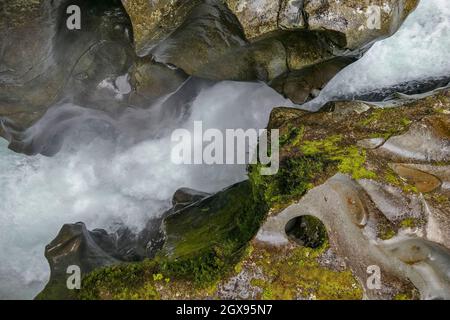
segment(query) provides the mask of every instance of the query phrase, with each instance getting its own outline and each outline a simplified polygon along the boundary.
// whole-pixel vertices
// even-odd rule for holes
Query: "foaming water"
[[[354,99],[373,91],[379,91],[382,97],[382,90],[394,86],[417,81],[421,82],[425,79],[450,77],[450,0],[422,0],[416,9],[407,19],[398,31],[391,37],[375,43],[361,59],[346,68],[331,80],[316,99],[301,107],[310,110],[316,110],[328,101],[344,99]]]
[[[8,150],[5,140],[0,142],[0,259],[0,299],[19,298],[32,298],[42,289],[49,277],[49,269],[44,256],[45,245],[51,241],[64,223],[85,222],[90,229],[102,227],[112,232],[121,222],[138,230],[149,217],[156,216],[170,206],[171,195],[180,187],[188,187],[209,192],[213,192],[246,178],[244,165],[221,165],[213,166],[175,165],[170,160],[171,147],[170,130],[166,130],[166,134],[157,138],[143,139],[137,144],[120,143],[120,138],[109,139],[107,134],[80,143],[80,136],[87,135],[85,128],[74,125],[78,130],[71,130],[58,154],[50,158],[42,156],[27,157]],[[265,128],[271,108],[281,105],[290,106],[289,102],[263,84],[258,84],[223,82],[201,92],[194,101],[189,119],[179,126],[191,129],[193,121],[202,120],[205,128],[231,129],[236,128]],[[67,105],[62,107],[71,109],[86,123],[87,111],[80,107]],[[119,122],[122,126],[128,124],[131,111]],[[139,115],[150,111],[134,110]],[[121,128],[125,133],[129,134],[126,128]]]

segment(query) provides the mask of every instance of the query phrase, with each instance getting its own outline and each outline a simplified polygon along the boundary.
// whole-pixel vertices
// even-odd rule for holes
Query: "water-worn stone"
[[[94,269],[118,263],[119,261],[111,256],[110,250],[114,247],[113,240],[102,231],[89,232],[83,222],[71,225],[64,225],[55,239],[46,247],[45,254],[50,266],[51,272],[50,280],[40,296],[45,296],[46,299],[69,299],[74,297],[76,291],[68,289],[66,285],[68,277],[67,271],[70,266],[75,266],[79,268],[81,272],[79,276],[83,276]],[[102,238],[103,242],[96,242]]]
[[[381,37],[386,37],[392,35],[406,18],[415,8],[419,1],[417,0],[379,0],[371,1],[349,0],[306,0],[304,10],[308,17],[308,27],[311,29],[328,29],[342,32],[346,35],[348,47],[354,49],[359,47]]]
[[[336,32],[322,31],[298,31],[296,32],[281,32],[242,47],[237,48],[228,52],[218,60],[206,65],[197,72],[196,76],[209,79],[218,80],[233,80],[250,81],[259,80],[268,82],[290,71],[299,70],[327,60],[334,57],[337,52],[345,46],[345,40],[341,34]]]
[[[338,57],[295,71],[288,72],[276,78],[268,84],[296,104],[302,104],[318,96],[320,92],[323,88],[338,72],[351,63],[355,62],[355,59],[344,57]]]
[[[164,41],[150,51],[156,61],[177,66],[190,75],[196,75],[197,70],[201,69],[204,65],[217,60],[224,54],[230,50],[246,44],[245,37],[238,21],[228,9],[221,1],[207,0],[193,7],[180,27],[169,35]]]
[[[210,196],[210,194],[188,188],[181,188],[177,190],[173,196],[172,200],[172,204],[174,208],[175,211],[199,201],[209,196]]]
[[[249,39],[256,39],[267,34],[281,29],[294,30],[305,28],[314,30],[325,29],[339,31],[345,34],[349,48],[356,49],[380,37],[386,37],[394,33],[405,19],[416,7],[418,0],[381,0],[369,1],[345,0],[226,0],[227,4],[239,19]]]
[[[392,164],[391,166],[394,171],[401,177],[407,180],[411,184],[415,185],[419,192],[429,192],[433,191],[441,186],[441,181],[436,177],[432,175],[416,169],[410,167],[406,164]]]
[[[1,12],[1,22],[6,21],[6,27],[0,29],[0,119],[2,123],[2,135],[13,143],[17,152],[36,153],[21,141],[21,133],[37,121],[48,109],[63,98],[95,108],[115,112],[123,106],[122,95],[127,93],[120,88],[116,88],[116,80],[127,72],[135,55],[131,46],[132,34],[129,19],[119,0],[104,2],[93,2],[85,0],[71,1],[43,1],[39,3],[34,2],[28,19],[23,19],[26,11],[22,11],[22,0],[8,1],[7,10]],[[73,4],[79,5],[83,19],[81,30],[69,30],[66,26],[67,13],[66,8]]]
[[[376,151],[390,157],[395,161],[401,161],[407,159],[425,162],[432,161],[450,161],[450,118],[446,115],[442,114],[428,117],[419,122],[414,124],[410,127],[409,131],[402,135],[391,138]]]

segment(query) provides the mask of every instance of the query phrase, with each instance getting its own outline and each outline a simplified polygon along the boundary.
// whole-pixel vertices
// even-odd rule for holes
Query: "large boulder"
[[[106,234],[104,231],[88,231],[83,223],[79,223],[71,225],[65,225],[54,240],[46,247],[45,254],[50,266],[51,272],[50,279],[45,289],[40,294],[37,298],[48,299],[75,299],[75,291],[69,289],[67,285],[69,267],[74,266],[79,267],[81,277],[95,269],[120,262],[111,255],[114,248],[114,239]]]
[[[202,2],[202,0],[187,1],[177,0],[155,0],[151,1],[143,0],[121,0],[131,19],[133,26],[136,52],[140,56],[144,56],[154,47],[163,41],[184,22],[187,15],[194,6]]]
[[[317,63],[299,70],[289,71],[272,80],[269,84],[273,88],[278,92],[288,98],[293,102],[297,104],[302,104],[318,96],[320,92],[331,79],[341,70],[356,60],[356,59],[348,57],[337,57],[325,61]]]
[[[271,214],[258,233],[255,241],[261,245],[268,245],[283,251],[293,245],[289,233],[296,221],[306,216],[314,217],[322,221],[328,233],[328,240],[333,251],[342,258],[363,286],[365,297],[372,299],[391,299],[395,297],[415,297],[415,287],[423,299],[448,299],[450,295],[450,279],[448,275],[448,262],[450,258],[450,244],[448,235],[450,206],[448,195],[449,133],[450,102],[448,90],[444,89],[428,97],[416,100],[411,99],[382,108],[358,101],[329,103],[321,112],[309,114],[282,109],[274,109],[269,127],[281,129],[280,171],[274,177],[262,177],[252,170],[250,176],[256,188],[272,208]],[[374,288],[368,280],[368,270],[380,270],[382,279],[381,285]]]
[[[341,32],[346,35],[348,48],[356,49],[378,38],[388,36],[394,33],[405,19],[414,10],[419,0],[392,0],[384,1],[380,0],[372,1],[346,0],[279,0],[275,1],[269,0],[226,0],[227,4],[241,22],[246,35],[250,40],[258,38],[268,33],[282,29],[291,30],[306,28],[317,30],[327,29]]]
[[[239,47],[246,44],[246,40],[238,20],[235,17],[221,1],[213,0],[205,0],[194,6],[187,14],[184,21],[179,28],[174,31],[161,43],[150,51],[156,61],[176,66],[182,69],[190,75],[195,75],[197,70],[209,63],[216,61],[227,52],[231,49]]]

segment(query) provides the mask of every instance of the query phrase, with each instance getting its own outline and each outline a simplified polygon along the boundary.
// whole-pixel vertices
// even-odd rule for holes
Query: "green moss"
[[[385,110],[381,108],[376,108],[378,109],[373,109],[373,110],[367,118],[363,119],[360,123],[360,125],[364,126],[368,126],[377,122],[381,120],[385,111]]]
[[[267,207],[253,200],[250,182],[244,181],[181,211],[165,220],[166,241],[163,248],[154,260],[131,264],[127,264],[99,270],[89,275],[83,282],[82,299],[103,297],[115,299],[129,298],[150,299],[159,297],[152,288],[162,286],[167,283],[188,283],[191,288],[185,290],[189,292],[200,290],[207,291],[215,286],[220,279],[231,272],[235,271],[235,266],[247,252],[246,248],[247,244],[256,233],[267,211]]]
[[[394,300],[411,300],[411,299],[408,295],[403,293],[398,293],[400,294],[395,295],[393,299]]]
[[[444,204],[450,201],[449,197],[441,194],[434,194],[432,197],[436,202],[440,204]]]
[[[328,236],[327,231],[324,225],[321,220],[317,218],[312,216],[307,215],[296,218],[290,226],[286,231],[287,235],[291,237],[296,241],[302,245],[302,246],[315,249],[321,247],[328,242]]]
[[[301,147],[302,152],[306,155],[315,155],[319,154],[328,160],[338,162],[338,169],[340,172],[350,174],[354,179],[369,178],[373,178],[375,174],[364,168],[364,165],[366,161],[366,155],[365,151],[353,146],[344,147],[339,145],[342,136],[333,136],[327,139],[315,141],[306,141]]]
[[[208,286],[219,279],[225,273],[230,271],[240,258],[246,245],[257,232],[267,211],[267,207],[252,196],[252,189],[249,182],[245,181],[202,201],[199,205],[189,207],[181,212],[166,219],[164,225],[167,237],[164,246],[160,253],[163,263],[163,273],[175,278],[182,278],[194,282],[200,286]],[[204,210],[205,206],[208,210]]]
[[[260,165],[252,166],[249,169],[249,177],[252,183],[254,191],[254,197],[261,199],[270,206],[280,203],[284,203],[303,195],[314,186],[313,182],[318,174],[325,171],[328,163],[319,157],[311,157],[306,156],[302,157],[295,157],[286,159],[281,162],[279,171],[276,175],[270,176],[264,176],[260,175]]]
[[[375,173],[366,169],[365,167],[366,159],[366,151],[353,145],[347,146],[341,144],[342,136],[336,135],[323,140],[305,141],[301,147],[301,151],[306,155],[320,155],[329,161],[333,161],[338,163],[338,172],[345,173],[350,175],[355,179],[364,179],[362,178],[372,179],[376,177]]]
[[[157,281],[153,275],[158,274],[159,266],[156,261],[147,260],[139,263],[122,264],[96,270],[84,278],[82,282],[82,288],[79,293],[79,298],[84,300],[107,299],[125,300],[146,299],[159,299],[158,291],[154,288]],[[142,281],[148,277],[149,281]]]
[[[410,118],[404,115],[404,113],[401,109],[393,107],[395,108],[375,108],[369,111],[366,117],[358,122],[356,126],[362,127],[369,131],[374,131],[369,134],[369,138],[382,138],[387,139],[393,136],[398,135],[402,133],[408,129],[412,122]]]
[[[353,146],[346,148],[342,155],[337,155],[331,159],[339,161],[338,169],[340,172],[350,174],[355,180],[362,179],[372,179],[376,178],[376,174],[365,167],[366,159],[366,151]]]
[[[355,179],[361,179],[365,178],[372,179],[376,177],[376,174],[365,167],[366,159],[366,151],[355,146],[342,144],[342,136],[337,135],[321,140],[313,140],[301,141],[304,134],[304,129],[294,130],[295,134],[288,134],[289,138],[283,137],[283,142],[286,146],[284,151],[289,150],[295,146],[300,151],[281,160],[279,170],[277,174],[272,176],[264,176],[260,175],[261,164],[249,166],[249,177],[253,187],[253,194],[255,198],[263,201],[271,207],[286,204],[302,196],[319,182],[322,182],[324,177],[331,175],[337,171],[350,175]]]
[[[413,218],[407,218],[403,220],[402,220],[400,224],[401,227],[404,228],[413,228],[417,227],[420,223],[419,219]]]
[[[282,135],[279,142],[280,147],[287,145],[291,146],[289,147],[294,147],[298,145],[302,138],[304,134],[304,127],[296,127],[289,124],[288,127],[288,132]]]
[[[410,184],[406,181],[402,179],[390,168],[388,168],[387,170],[386,168],[384,175],[383,174],[384,181],[382,179],[381,182],[386,182],[390,184],[399,188],[403,191],[407,193],[419,193],[419,192],[416,186]]]
[[[350,271],[337,271],[321,266],[318,262],[318,257],[323,253],[327,246],[327,244],[317,249],[313,249],[301,247],[291,250],[286,255],[271,253],[265,249],[260,249],[262,258],[257,263],[264,275],[264,279],[256,279],[252,280],[251,284],[262,289],[261,299],[271,300],[275,299],[288,300],[300,298],[311,298],[320,300],[349,299],[361,299],[363,294],[362,289],[359,284]]]
[[[398,186],[398,187],[402,186],[402,182],[396,173],[390,168],[388,168],[385,173],[384,177],[384,181],[394,186]]]

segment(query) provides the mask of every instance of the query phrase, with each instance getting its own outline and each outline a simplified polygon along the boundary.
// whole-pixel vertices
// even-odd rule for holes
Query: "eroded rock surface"
[[[357,48],[377,38],[390,35],[398,29],[401,23],[418,4],[418,0],[383,0],[375,1],[341,0],[279,0],[275,1],[269,0],[227,0],[230,9],[235,13],[242,25],[248,38],[257,38],[267,33],[282,29],[293,30],[303,28],[332,30],[343,32],[346,36],[349,48]]]
[[[2,24],[0,38],[1,51],[0,62],[0,103],[1,135],[12,142],[16,151],[32,154],[36,152],[28,149],[26,145],[22,145],[21,133],[44,115],[48,108],[55,105],[63,98],[98,109],[114,112],[124,107],[123,97],[129,93],[127,86],[126,74],[134,58],[132,46],[132,28],[127,14],[119,1],[95,2],[82,0],[74,1],[52,1],[31,2],[24,6],[22,0],[9,1],[1,17]],[[66,10],[69,5],[78,5],[81,10],[82,24],[80,30],[69,30],[66,25],[67,14]],[[30,11],[28,16],[22,8]]]
[[[411,293],[411,285],[419,290],[421,299],[448,299],[450,295],[450,279],[446,270],[450,254],[448,238],[449,200],[445,185],[448,180],[448,161],[447,150],[449,126],[447,110],[450,106],[447,89],[436,95],[406,104],[399,108],[373,109],[344,112],[345,102],[337,103],[338,108],[327,106],[331,113],[303,114],[280,125],[287,135],[285,145],[282,149],[282,180],[271,179],[260,181],[254,177],[255,182],[274,192],[263,191],[264,196],[273,203],[274,210],[258,233],[256,240],[267,245],[283,248],[292,244],[284,229],[297,217],[310,215],[319,218],[327,228],[331,248],[342,258],[364,287],[365,297],[372,299],[390,299],[407,291]],[[290,178],[288,171],[283,172],[283,167],[293,162],[304,168],[297,177],[308,175],[310,170],[316,171],[320,168],[320,174],[309,176],[314,189],[298,182],[286,190],[280,183]],[[375,289],[367,285],[368,269],[376,266],[389,281],[383,281],[381,287]],[[323,163],[320,167],[307,160],[308,156]],[[330,170],[328,160],[336,161],[337,166]],[[355,154],[349,149],[356,142]],[[348,106],[358,105],[358,102],[349,102]],[[357,153],[364,158],[357,161]],[[296,200],[298,194],[307,193]],[[367,131],[364,135],[358,127]],[[277,209],[281,202],[283,210]],[[341,173],[330,177],[336,171]],[[372,139],[377,143],[368,143]]]

